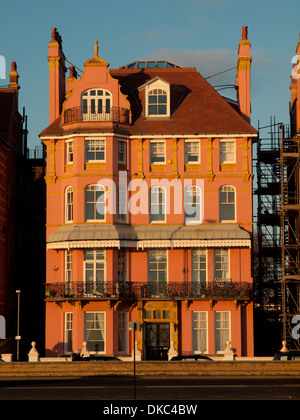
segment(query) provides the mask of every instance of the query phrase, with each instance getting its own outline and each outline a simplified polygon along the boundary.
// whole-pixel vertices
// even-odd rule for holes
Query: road
[[[134,388],[134,378],[127,376],[97,376],[84,378],[60,379],[0,380],[0,400],[72,400],[82,401],[86,400],[105,401],[124,401],[128,400],[147,401],[176,401],[231,400],[300,400],[300,378],[294,377],[186,377],[170,377],[166,378],[154,377],[136,377],[136,388]]]

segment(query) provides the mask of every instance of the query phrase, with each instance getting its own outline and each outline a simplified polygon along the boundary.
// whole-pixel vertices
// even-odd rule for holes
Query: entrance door
[[[168,353],[170,346],[170,323],[146,323],[146,360],[168,360]]]

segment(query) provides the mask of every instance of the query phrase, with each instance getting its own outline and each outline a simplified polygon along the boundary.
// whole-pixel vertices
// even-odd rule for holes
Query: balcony
[[[46,301],[86,300],[142,300],[150,299],[185,300],[189,299],[202,300],[249,300],[252,296],[252,284],[248,283],[233,283],[228,279],[216,279],[211,282],[205,283],[177,282],[160,283],[132,282],[115,283],[111,282],[85,282],[59,283],[47,283],[45,286],[45,297]]]
[[[97,107],[79,107],[81,106],[67,109],[63,112],[63,123],[65,124],[83,122],[105,122],[118,123],[131,124],[131,113],[129,109],[117,107],[112,107],[106,110],[98,111]]]

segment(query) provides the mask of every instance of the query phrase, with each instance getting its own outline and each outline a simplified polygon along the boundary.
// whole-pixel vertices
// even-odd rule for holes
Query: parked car
[[[213,361],[212,359],[207,356],[195,354],[193,355],[187,355],[175,356],[169,361]]]
[[[282,352],[280,351],[275,355],[273,360],[290,361],[300,361],[300,351],[294,351],[293,350],[286,352]]]

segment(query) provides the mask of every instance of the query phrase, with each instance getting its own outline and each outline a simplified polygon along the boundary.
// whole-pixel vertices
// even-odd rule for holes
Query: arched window
[[[106,90],[102,89],[92,89],[85,91],[82,95],[82,117],[83,121],[104,121],[111,120],[112,96],[110,92]]]
[[[88,185],[85,189],[85,221],[105,220],[105,189],[103,186],[96,184],[98,185]]]
[[[69,223],[73,222],[73,190],[72,186],[68,186],[65,190],[65,223]]]
[[[184,190],[184,205],[185,223],[201,223],[202,218],[201,213],[201,190],[199,186],[189,185]]]
[[[152,89],[148,94],[148,115],[151,116],[155,115],[162,116],[166,115],[168,114],[167,110],[167,106],[168,100],[166,91],[162,89]]]
[[[150,222],[164,222],[166,218],[166,193],[164,188],[159,186],[154,186],[150,188],[150,214],[149,216]]]
[[[235,221],[236,219],[236,205],[235,188],[231,186],[225,185],[226,186],[222,186],[219,190],[219,218],[220,222],[225,221]]]

